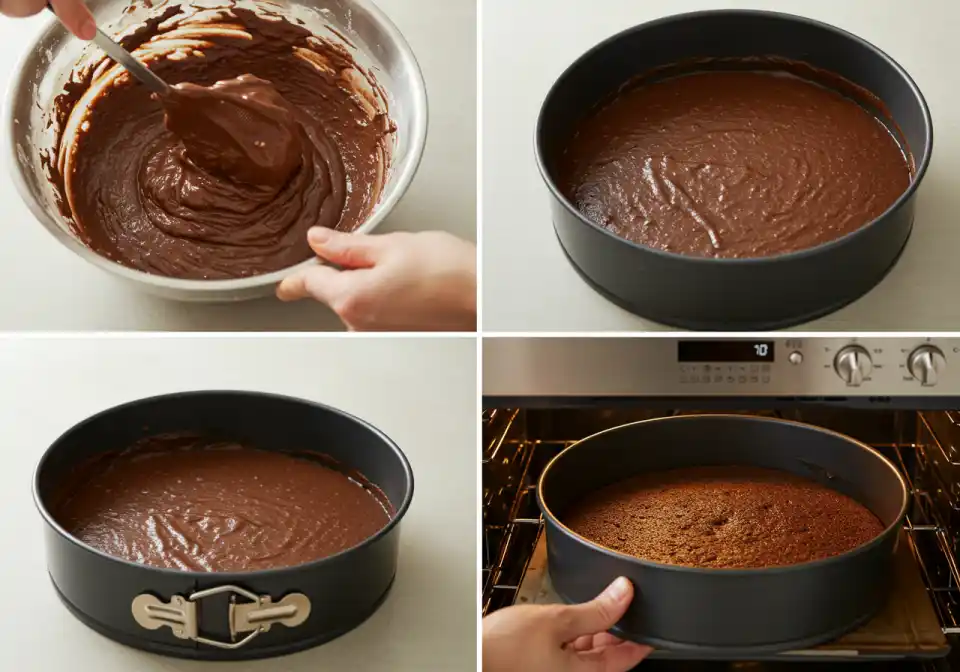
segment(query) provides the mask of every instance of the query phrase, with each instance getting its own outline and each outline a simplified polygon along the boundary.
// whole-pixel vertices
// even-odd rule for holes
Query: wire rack
[[[528,437],[525,412],[515,409],[500,409],[484,413],[483,488],[483,529],[482,612],[486,614],[514,603],[531,557],[543,530],[543,524],[536,502],[536,481],[548,461],[574,440],[544,440]],[[944,633],[948,635],[960,635],[960,570],[957,563],[957,532],[960,528],[960,412],[920,412],[917,416],[914,440],[871,444],[896,462],[903,473],[911,495],[911,502],[904,526],[914,555]]]
[[[498,410],[485,412],[483,420],[484,446],[482,458],[483,488],[482,492],[483,528],[482,545],[483,565],[481,569],[482,609],[484,614],[513,603],[526,569],[526,561],[532,553],[542,528],[542,520],[530,512],[530,501],[533,496],[530,469],[534,451],[533,445],[516,437],[522,422],[519,410]]]
[[[944,632],[949,635],[960,635],[960,570],[957,563],[957,533],[960,523],[960,461],[954,453],[952,441],[948,442],[951,431],[935,431],[934,427],[948,423],[955,430],[960,430],[954,413],[920,413],[916,442],[908,446],[893,446],[912,496],[912,506],[905,523],[913,551]],[[908,448],[916,464],[914,469],[909,468]]]

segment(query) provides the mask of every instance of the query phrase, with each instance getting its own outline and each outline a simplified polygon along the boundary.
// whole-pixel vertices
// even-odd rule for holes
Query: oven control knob
[[[865,379],[868,378],[873,368],[872,361],[868,352],[865,348],[853,345],[842,348],[835,357],[834,366],[837,373],[848,386],[859,387]]]
[[[946,368],[946,360],[941,350],[932,346],[921,346],[911,353],[908,360],[908,368],[912,376],[921,382],[922,386],[935,386],[938,382],[939,377]]]

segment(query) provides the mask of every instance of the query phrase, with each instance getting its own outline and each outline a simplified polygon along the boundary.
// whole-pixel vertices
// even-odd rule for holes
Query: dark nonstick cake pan
[[[413,496],[413,475],[407,458],[387,436],[364,421],[333,408],[299,399],[255,392],[225,391],[197,391],[147,398],[106,410],[74,426],[49,447],[36,469],[33,495],[44,522],[48,572],[59,598],[76,617],[99,633],[126,645],[169,656],[207,660],[233,660],[272,657],[319,645],[354,629],[375,612],[390,591],[397,569],[400,525]],[[55,512],[60,489],[82,464],[102,455],[124,450],[145,437],[174,432],[193,432],[270,451],[278,451],[341,466],[345,473],[360,474],[389,500],[393,513],[385,527],[357,545],[329,557],[293,566],[244,572],[187,571],[150,566],[113,557],[79,540],[58,522]]]
[[[553,587],[564,601],[577,603],[591,600],[619,575],[631,579],[637,591],[633,603],[612,632],[631,640],[706,658],[742,659],[809,647],[832,640],[866,622],[882,608],[888,598],[893,557],[908,501],[907,486],[894,465],[873,448],[838,433],[795,422],[750,416],[705,415],[661,418],[619,426],[588,437],[564,450],[545,468],[538,486],[538,501],[545,519],[548,566]],[[583,497],[617,481],[640,474],[680,468],[711,466],[760,467],[794,473],[851,497],[871,511],[883,524],[883,531],[873,539],[845,553],[813,561],[754,569],[703,568],[649,562],[600,545],[575,533],[562,522],[566,513]]]
[[[542,105],[536,129],[535,148],[537,162],[549,192],[553,224],[563,250],[576,271],[603,296],[635,314],[670,326],[699,330],[768,330],[796,325],[830,313],[862,296],[881,281],[896,263],[913,229],[916,193],[931,159],[933,132],[931,114],[920,90],[904,69],[877,47],[846,31],[802,17],[764,11],[718,10],[671,16],[634,27],[604,41],[576,60],[556,81]],[[677,254],[628,241],[585,217],[563,193],[556,167],[578,125],[630,82],[647,74],[685,63],[724,62],[761,58],[801,63],[849,82],[880,102],[890,131],[912,165],[910,185],[878,218],[847,235],[811,248],[764,257],[722,258]]]

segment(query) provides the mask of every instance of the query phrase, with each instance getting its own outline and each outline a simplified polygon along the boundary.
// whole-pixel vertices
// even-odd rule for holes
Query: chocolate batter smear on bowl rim
[[[767,257],[812,248],[854,232],[883,214],[909,188],[914,172],[913,159],[881,101],[867,91],[835,74],[801,63],[773,57],[746,59],[705,59],[662,68],[630,81],[578,124],[556,166],[560,190],[586,218],[618,236],[648,247],[687,256],[714,258],[748,258]]]
[[[232,4],[205,10],[184,5],[172,6],[118,40],[174,88],[162,102],[109,59],[75,74],[55,103],[54,115],[59,135],[49,167],[61,211],[81,240],[99,254],[125,266],[158,275],[189,279],[226,279],[256,276],[291,267],[314,256],[306,241],[306,231],[314,225],[351,232],[363,223],[378,203],[389,169],[396,127],[389,115],[387,96],[372,73],[357,63],[339,32],[319,37],[262,3],[255,12]]]

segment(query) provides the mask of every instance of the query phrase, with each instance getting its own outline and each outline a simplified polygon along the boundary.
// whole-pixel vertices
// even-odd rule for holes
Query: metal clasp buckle
[[[275,603],[269,595],[258,595],[240,587],[232,585],[226,585],[194,592],[188,597],[174,595],[168,603],[150,594],[140,594],[132,601],[132,614],[137,623],[145,629],[154,630],[164,627],[170,627],[175,637],[222,649],[237,649],[243,647],[261,633],[268,632],[273,625],[280,624],[289,627],[299,626],[308,619],[311,608],[309,598],[302,594],[292,593]],[[231,641],[225,642],[208,639],[198,634],[198,603],[205,598],[224,593],[232,594],[228,616]],[[246,598],[247,602],[237,602],[238,597]],[[243,638],[237,639],[242,633],[247,633]]]

